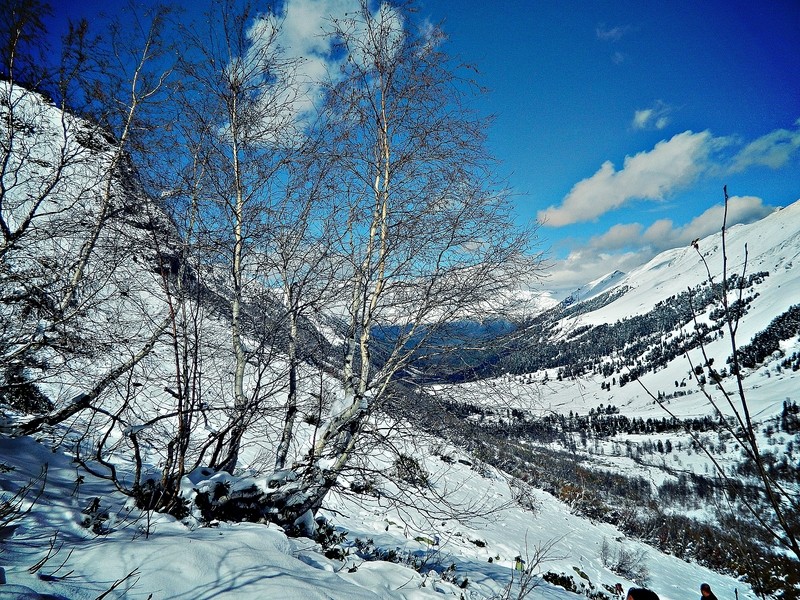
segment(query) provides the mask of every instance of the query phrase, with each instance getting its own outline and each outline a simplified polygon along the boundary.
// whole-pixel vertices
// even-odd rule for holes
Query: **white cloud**
[[[740,172],[752,166],[765,166],[773,169],[777,169],[785,165],[800,146],[800,120],[797,120],[795,131],[784,129],[777,129],[755,140],[747,145],[733,158],[730,168],[731,173]]]
[[[671,219],[659,219],[646,228],[641,223],[616,224],[603,234],[591,238],[587,246],[596,252],[607,252],[624,249],[653,253],[689,244],[693,239],[705,237],[720,230],[724,216],[724,205],[714,205],[683,226],[675,226]],[[764,205],[762,199],[754,196],[733,196],[729,198],[727,221],[728,226],[743,223],[750,223],[762,218],[774,211],[775,207]]]
[[[608,231],[601,235],[593,237],[590,241],[590,247],[597,249],[602,249],[606,251],[616,250],[637,245],[641,237],[643,226],[637,223],[630,224],[617,224],[611,227]]]
[[[267,73],[279,79],[264,84],[263,98],[265,119],[270,114],[271,125],[268,130],[280,131],[289,136],[293,135],[295,129],[311,117],[322,99],[322,82],[338,70],[337,59],[333,57],[332,18],[359,7],[356,0],[288,0],[279,14],[264,14],[253,20],[247,33],[251,45],[245,57],[234,57],[232,64],[239,60],[246,65],[252,65],[253,76],[262,77]],[[286,68],[274,68],[279,64]]]
[[[595,174],[575,184],[559,205],[552,205],[536,214],[538,219],[545,226],[558,227],[595,220],[603,214],[622,207],[635,200],[662,201],[672,192],[690,185],[702,174],[717,177],[742,171],[754,166],[765,166],[776,170],[784,167],[800,149],[800,118],[794,130],[778,129],[756,139],[734,154],[730,149],[742,143],[730,137],[713,136],[709,131],[697,133],[687,131],[657,143],[651,150],[625,157],[622,169],[617,170],[611,161],[605,161]],[[635,111],[633,127],[642,128],[650,124],[657,129],[667,125],[670,107],[659,101],[653,107]]]
[[[616,270],[627,272],[643,263],[641,253],[632,251],[620,253],[600,252],[584,247],[572,251],[565,260],[552,261],[544,286],[557,297],[565,297],[577,288]]]
[[[670,123],[670,114],[673,108],[659,100],[652,107],[635,111],[632,125],[634,129],[655,129],[660,130],[665,128]]]
[[[697,133],[687,131],[673,136],[670,140],[658,142],[652,150],[625,157],[622,170],[617,171],[611,161],[606,161],[594,175],[575,184],[559,206],[551,206],[537,214],[539,221],[549,226],[559,227],[575,223],[593,220],[636,199],[661,200],[673,190],[684,187],[694,181],[701,172],[707,168],[710,154],[715,146],[715,139],[708,131]]]
[[[676,226],[671,219],[659,219],[646,228],[641,223],[616,224],[604,233],[592,238],[585,244],[573,249],[565,259],[553,261],[546,285],[558,295],[564,295],[584,284],[616,270],[626,272],[645,263],[662,251],[688,245],[696,238],[703,238],[719,231],[723,221],[724,207],[716,204],[683,226]],[[764,205],[761,198],[750,196],[734,196],[729,199],[727,223],[728,227],[741,223],[751,223],[773,212],[775,207]]]
[[[633,123],[634,128],[640,129],[645,128],[650,121],[653,113],[653,109],[644,109],[635,111]]]
[[[341,63],[347,57],[335,55],[334,46],[335,19],[347,19],[356,37],[366,34],[366,26],[359,21],[361,6],[359,0],[286,0],[282,11],[274,17],[264,17],[255,20],[248,32],[248,37],[252,41],[251,56],[263,51],[264,44],[273,44],[273,52],[280,50],[282,59],[293,66],[290,80],[274,83],[284,90],[277,104],[283,107],[281,116],[282,122],[300,123],[314,114],[323,97],[323,84],[336,81],[339,77]],[[403,22],[399,12],[386,3],[382,3],[378,6],[376,14],[382,27],[388,29],[387,44],[396,46],[402,38]],[[359,60],[358,56],[350,55],[351,60]]]
[[[617,42],[625,35],[634,29],[629,25],[621,25],[612,27],[608,27],[602,23],[596,27],[595,32],[596,38],[601,41],[613,43]],[[611,55],[611,60],[614,64],[621,65],[625,60],[627,55],[616,49]]]
[[[331,36],[333,29],[332,18],[341,17],[349,11],[356,11],[360,8],[357,0],[288,0],[284,7],[278,42],[285,52],[288,59],[298,61],[296,81],[299,91],[298,101],[295,108],[297,118],[302,118],[311,113],[320,102],[322,97],[322,83],[330,73],[335,73],[338,68],[338,60],[332,57],[332,48],[333,40]]]
[[[643,233],[642,240],[656,251],[660,251],[689,244],[692,240],[705,237],[719,231],[722,227],[724,216],[724,205],[716,205],[711,207],[685,225],[676,227],[671,220],[667,219],[656,221]],[[754,196],[734,196],[729,198],[727,220],[727,226],[743,223],[750,223],[762,218],[774,211],[774,207],[764,205],[762,199]]]
[[[607,28],[605,24],[601,24],[597,26],[595,31],[597,39],[604,41],[617,41],[623,37],[627,33],[632,29],[629,25],[624,25]]]

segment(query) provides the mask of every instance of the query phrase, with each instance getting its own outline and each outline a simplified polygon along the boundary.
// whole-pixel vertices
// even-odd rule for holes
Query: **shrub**
[[[34,413],[43,413],[52,410],[53,404],[40,390],[35,383],[31,382],[26,375],[22,366],[17,364],[7,368],[5,375],[5,379],[0,386],[0,404],[4,404],[14,409],[27,414]]]
[[[394,474],[397,479],[418,487],[430,487],[430,476],[426,469],[415,458],[405,454],[400,454],[394,463]]]
[[[637,582],[641,585],[645,585],[649,580],[649,570],[645,562],[647,557],[646,550],[630,550],[626,549],[620,545],[613,549],[605,538],[604,538],[600,553],[600,557],[604,566],[616,574],[620,576]]]

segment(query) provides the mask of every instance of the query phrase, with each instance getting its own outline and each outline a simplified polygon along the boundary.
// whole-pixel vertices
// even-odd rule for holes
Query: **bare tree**
[[[247,306],[262,288],[257,258],[272,227],[272,211],[282,194],[280,177],[296,142],[293,106],[292,62],[286,59],[278,45],[279,22],[273,15],[256,13],[250,6],[240,10],[229,0],[214,4],[209,15],[209,31],[184,31],[189,48],[182,66],[183,77],[188,87],[184,116],[204,138],[202,149],[203,226],[214,254],[214,262],[222,275],[217,282],[230,299],[230,338],[234,365],[231,383],[232,401],[227,448],[214,461],[221,469],[232,471],[236,466],[243,435],[264,396],[263,386],[252,384],[267,373],[258,367],[252,377],[246,374],[249,362],[264,365],[253,357],[271,344],[261,345],[247,339]]]
[[[528,544],[526,535],[526,544],[524,556],[518,556],[515,568],[512,572],[509,583],[499,594],[492,596],[491,600],[522,600],[528,597],[542,582],[541,573],[544,563],[564,558],[554,553],[554,546],[564,538],[556,538],[540,542],[531,548]]]
[[[33,90],[37,90],[47,83],[50,75],[44,59],[49,50],[44,35],[46,31],[45,19],[53,13],[51,4],[37,0],[3,0],[0,6],[0,73],[5,81]]]
[[[59,105],[9,79],[4,89],[2,217],[3,226],[2,277],[4,324],[2,343],[3,395],[8,399],[9,375],[21,370],[24,376],[17,379],[28,396],[36,390],[28,380],[47,386],[48,404],[27,409],[38,414],[17,428],[23,435],[70,420],[79,439],[77,459],[95,474],[109,478],[128,494],[134,490],[117,480],[115,466],[106,459],[113,432],[130,432],[140,472],[142,466],[135,435],[141,384],[137,378],[151,368],[150,356],[171,323],[165,304],[158,301],[159,283],[165,274],[157,256],[156,238],[175,236],[162,212],[154,215],[131,158],[147,145],[145,138],[155,129],[151,107],[161,102],[170,70],[169,46],[162,35],[167,11],[159,7],[137,16],[123,33],[118,25],[111,24],[106,38],[90,44],[85,22],[70,28],[61,62],[49,84]],[[79,117],[76,112],[90,116],[92,121]],[[138,471],[133,489],[141,483]]]
[[[340,369],[344,387],[344,399],[334,404],[303,464],[298,467],[299,480],[273,492],[268,500],[275,504],[271,518],[289,524],[308,510],[315,511],[353,457],[368,420],[399,392],[394,386],[409,374],[416,360],[430,347],[445,353],[448,344],[440,333],[455,320],[486,317],[492,313],[491,301],[536,264],[529,254],[530,234],[513,226],[505,191],[492,181],[492,163],[487,159],[483,143],[486,124],[466,107],[467,94],[474,89],[471,82],[458,76],[457,69],[441,49],[445,37],[437,28],[415,28],[410,7],[382,5],[374,14],[365,1],[358,13],[334,22],[340,54],[346,57],[336,78],[329,83],[326,113],[335,124],[321,155],[336,157],[327,185],[335,192],[329,239],[339,263],[336,273],[339,304],[330,308],[338,311],[344,338],[344,354]]]
[[[144,353],[135,354],[128,370],[114,373],[115,391],[113,401],[103,408],[94,403],[100,390],[82,395],[68,407],[46,418],[67,418],[89,408],[97,434],[88,433],[78,457],[88,471],[113,481],[121,492],[137,497],[141,508],[182,512],[181,477],[204,461],[233,469],[243,435],[273,386],[281,385],[271,373],[272,328],[257,321],[256,311],[249,310],[261,290],[257,282],[255,251],[268,228],[271,179],[281,166],[282,158],[270,162],[270,153],[280,154],[279,144],[283,142],[284,106],[270,97],[269,77],[277,74],[279,56],[269,38],[260,37],[261,46],[256,47],[248,34],[254,12],[237,12],[232,2],[216,4],[217,11],[209,21],[209,39],[187,28],[179,75],[168,85],[164,75],[156,79],[138,68],[133,70],[131,99],[141,92],[144,100],[158,100],[156,117],[161,128],[130,110],[121,117],[102,111],[119,96],[103,94],[93,97],[87,110],[108,127],[122,131],[121,141],[129,140],[130,152],[112,175],[116,186],[134,167],[128,156],[136,158],[137,191],[148,189],[161,195],[157,201],[143,198],[139,223],[133,225],[150,251],[152,274],[134,273],[130,283],[149,282],[150,306],[143,309],[156,327]],[[128,450],[135,467],[133,482],[122,482],[108,456],[111,447]],[[144,36],[142,59],[153,59],[158,66],[169,66],[151,43],[152,37]],[[97,76],[113,78],[113,61],[98,61]],[[233,344],[224,350],[219,344],[226,321]],[[276,23],[265,16],[255,20],[274,36]],[[167,15],[159,11],[152,25],[160,25]],[[155,93],[163,88],[169,92],[169,103]],[[117,347],[124,350],[131,340],[123,337]],[[109,58],[123,54],[115,44]],[[161,207],[171,208],[171,220],[167,219]],[[153,131],[161,131],[165,138],[154,139]]]
[[[75,136],[97,176],[82,188],[82,204],[65,212],[73,226],[59,255],[72,259],[51,269],[58,284],[47,297],[55,314],[72,315],[64,323],[102,324],[108,332],[83,359],[88,361],[103,350],[99,372],[82,392],[24,426],[25,433],[88,413],[78,460],[93,473],[111,479],[125,493],[139,497],[145,507],[180,511],[180,477],[201,463],[234,472],[244,443],[261,444],[269,458],[274,488],[260,496],[261,515],[288,526],[317,509],[340,478],[370,471],[367,451],[379,442],[394,454],[397,475],[407,463],[402,444],[391,445],[401,418],[392,410],[417,383],[421,360],[429,365],[457,345],[452,323],[499,316],[495,299],[538,265],[530,253],[531,232],[515,227],[506,191],[497,179],[484,147],[486,122],[467,107],[471,94],[481,91],[442,50],[445,38],[439,29],[415,24],[413,7],[383,5],[374,13],[365,0],[357,13],[331,22],[338,64],[324,84],[324,102],[314,120],[298,116],[294,63],[278,44],[280,21],[224,0],[214,5],[207,27],[182,30],[183,51],[176,84],[169,87],[171,67],[160,29],[166,16],[162,11],[142,20],[132,45],[111,45],[90,70],[81,101],[100,126],[80,125],[98,136]],[[134,484],[122,482],[108,453],[111,447],[130,451],[135,467]],[[324,323],[342,341],[338,360],[315,328]],[[169,157],[161,158],[151,135],[156,130],[172,136]],[[430,497],[447,505],[446,491],[429,482]],[[329,391],[334,376],[344,382],[341,395]],[[161,192],[158,203],[147,200],[144,189]],[[130,263],[146,255],[141,272]],[[138,54],[124,53],[138,42]],[[171,221],[159,206],[171,207]]]
[[[58,124],[49,123],[52,112],[43,96],[21,84],[43,85],[35,55],[44,43],[45,30],[41,20],[47,7],[38,3],[13,1],[3,3],[1,15],[4,41],[2,60],[3,83],[0,87],[0,113],[3,117],[0,137],[0,229],[2,236],[0,243],[0,280],[4,317],[2,329],[0,367],[16,369],[46,344],[41,333],[43,318],[51,328],[64,319],[58,314],[63,296],[58,284],[63,262],[52,265],[38,258],[51,235],[68,224],[67,214],[80,203],[91,190],[93,183],[81,184],[78,173],[88,166],[90,151],[75,140],[77,127],[74,119],[62,111]]]
[[[311,161],[303,160],[294,161],[286,198],[275,213],[276,228],[267,245],[262,264],[266,280],[282,291],[283,313],[278,321],[286,321],[287,396],[280,440],[275,451],[275,470],[279,471],[285,468],[291,445],[295,436],[295,423],[300,407],[301,383],[301,365],[305,362],[315,362],[313,353],[316,345],[318,359],[325,353],[308,334],[319,326],[327,304],[335,301],[337,259],[333,254],[327,234],[330,230],[330,207],[324,186],[328,164],[320,169],[313,157]],[[314,138],[308,138],[302,155],[314,155]],[[324,370],[325,364],[317,360],[316,367]]]
[[[121,267],[140,242],[122,225],[135,220],[136,205],[143,199],[133,183],[129,151],[139,136],[142,109],[160,94],[167,72],[150,68],[163,57],[164,41],[160,36],[164,12],[158,11],[133,34],[129,31],[126,41],[139,40],[138,52],[122,58],[119,51],[126,46],[115,44],[105,53],[100,45],[92,55],[75,49],[87,40],[83,26],[71,29],[60,68],[46,83],[60,95],[58,108],[45,97],[19,85],[15,79],[23,41],[34,44],[42,27],[38,17],[11,19],[18,31],[5,51],[7,81],[3,82],[0,101],[3,121],[0,178],[0,227],[2,231],[0,280],[3,326],[0,338],[0,367],[8,373],[31,368],[53,380],[71,358],[91,356],[119,332],[97,322],[117,323],[111,313],[120,311],[120,304],[108,301],[125,287]],[[102,97],[80,102],[104,106],[103,128],[69,113],[70,95],[78,88],[103,90]],[[107,355],[109,372],[116,372],[121,364],[135,365],[127,354],[116,362]],[[113,56],[115,72],[106,65],[107,78],[98,82],[98,65]],[[9,5],[24,6],[35,12],[39,4],[13,2]],[[144,308],[128,298],[132,315]],[[142,345],[148,346],[152,331],[143,334]],[[123,91],[113,84],[123,81],[129,86]]]

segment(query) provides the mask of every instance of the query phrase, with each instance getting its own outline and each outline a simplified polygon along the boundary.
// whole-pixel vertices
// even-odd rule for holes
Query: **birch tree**
[[[141,241],[117,228],[133,214],[142,197],[134,188],[130,154],[144,123],[142,112],[161,94],[169,69],[161,69],[166,43],[161,36],[164,13],[160,8],[136,23],[138,29],[128,32],[123,44],[110,27],[111,39],[87,52],[85,23],[69,30],[62,59],[39,84],[59,103],[18,83],[19,66],[30,62],[22,59],[23,43],[42,49],[41,5],[34,2],[6,2],[3,19],[15,33],[4,50],[6,79],[0,92],[0,110],[3,120],[0,165],[0,243],[3,326],[0,353],[0,365],[7,373],[32,368],[53,378],[70,359],[87,358],[109,346],[109,338],[127,336],[96,320],[111,319],[109,311],[117,310],[107,300],[119,292],[120,267]],[[114,372],[123,364],[130,364],[133,351],[115,363],[111,353],[104,353],[100,362]],[[87,109],[94,104],[96,122],[84,120],[70,111],[74,103]],[[143,333],[143,347],[150,345],[153,331]],[[22,80],[30,80],[30,73],[43,71],[28,66]],[[90,98],[90,91],[102,90],[102,94]],[[132,316],[143,307],[131,307]]]
[[[293,106],[292,62],[285,59],[278,45],[279,22],[273,15],[257,13],[249,7],[240,10],[232,0],[215,3],[208,19],[208,30],[184,31],[188,47],[182,70],[186,86],[185,116],[204,137],[202,190],[205,203],[202,210],[204,225],[219,273],[216,283],[229,297],[230,339],[233,369],[230,385],[232,399],[226,448],[214,458],[215,466],[232,472],[236,466],[243,436],[265,394],[262,384],[248,385],[266,374],[263,362],[253,360],[260,346],[248,337],[246,306],[264,286],[257,267],[257,259],[271,230],[274,206],[282,195],[282,173],[296,142]],[[260,372],[247,377],[248,363],[255,363]]]
[[[295,161],[291,170],[291,184],[287,189],[287,196],[276,215],[277,226],[269,241],[264,257],[266,270],[273,285],[281,290],[283,305],[282,319],[286,327],[287,394],[279,443],[275,451],[275,471],[285,469],[295,434],[295,424],[299,411],[303,389],[308,389],[308,382],[303,386],[301,371],[304,363],[312,363],[316,369],[323,369],[325,365],[313,360],[316,343],[307,334],[319,326],[328,304],[334,302],[338,290],[336,286],[336,258],[333,254],[328,234],[331,229],[331,208],[325,184],[330,161],[321,161],[314,151],[315,145],[312,140],[306,140],[304,155],[312,154],[312,159]]]
[[[507,193],[493,178],[493,165],[484,148],[487,121],[474,114],[466,104],[475,88],[442,49],[446,39],[438,28],[414,23],[409,7],[384,4],[375,12],[363,1],[358,12],[334,22],[338,54],[345,58],[327,90],[326,118],[334,125],[320,156],[336,157],[326,183],[335,195],[328,234],[332,254],[339,258],[335,275],[338,303],[328,308],[337,312],[344,342],[339,372],[343,383],[343,399],[335,404],[292,480],[265,497],[272,520],[290,524],[307,511],[315,512],[356,455],[372,414],[385,409],[398,390],[397,384],[411,373],[414,363],[432,344],[438,352],[447,352],[447,345],[436,334],[455,320],[489,316],[493,309],[492,300],[536,266],[530,252],[531,234],[513,225]]]

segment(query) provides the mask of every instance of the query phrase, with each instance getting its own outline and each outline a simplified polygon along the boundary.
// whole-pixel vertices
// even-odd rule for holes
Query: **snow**
[[[676,391],[674,381],[687,383],[679,390],[687,394],[667,401],[668,409],[679,418],[701,417],[715,412],[696,387],[687,358],[679,357],[662,369],[642,376],[641,383],[632,382],[623,387],[614,386],[608,391],[600,389],[600,383],[610,378],[589,376],[574,380],[556,381],[556,370],[517,377],[507,376],[449,388],[440,385],[435,391],[491,406],[528,409],[536,414],[577,412],[584,415],[600,404],[617,406],[624,415],[632,417],[663,417],[668,416],[647,392],[669,394]],[[766,271],[770,274],[754,286],[757,296],[738,325],[737,342],[740,349],[768,325],[772,319],[800,301],[800,270],[793,266],[800,263],[800,200],[756,222],[730,228],[727,233],[728,275]],[[616,272],[583,287],[580,300],[593,298],[602,291],[626,290],[612,302],[596,310],[565,319],[560,327],[569,332],[580,326],[612,323],[649,312],[657,303],[708,280],[706,269],[694,247],[667,250],[626,275]],[[753,415],[762,419],[780,412],[784,399],[799,400],[800,372],[772,372],[767,380],[762,374],[775,366],[768,364],[745,372],[745,390]],[[698,246],[716,281],[721,280],[722,256],[721,233],[699,240]],[[726,336],[707,343],[706,352],[722,368],[731,352],[730,339]],[[781,349],[788,355],[800,349],[800,340],[795,337],[781,343]],[[700,349],[689,352],[692,365],[705,364]],[[729,377],[723,382],[729,391],[735,391],[734,379]],[[708,313],[698,314],[698,322],[708,321]],[[730,407],[724,406],[725,414],[731,414]],[[687,332],[694,324],[686,324]]]
[[[567,300],[571,303],[587,300],[593,298],[614,287],[625,277],[626,274],[616,269],[614,272],[603,276],[585,285],[578,288],[569,294]]]
[[[749,274],[767,270],[771,275],[757,288],[764,298],[757,303],[773,317],[800,300],[800,271],[792,268],[800,256],[800,200],[752,224],[734,226],[727,230],[726,248],[728,257],[728,275]],[[628,286],[630,290],[618,300],[581,318],[581,324],[612,323],[620,319],[646,313],[659,301],[707,281],[708,275],[701,259],[705,260],[716,282],[721,279],[722,259],[721,232],[698,241],[700,254],[691,246],[666,251],[656,256],[652,260],[615,281],[615,285],[605,290]],[[749,316],[744,322],[761,323],[761,319]],[[742,340],[756,331],[744,330]]]
[[[439,485],[455,490],[465,499],[485,501],[494,509],[470,521],[441,520],[431,523],[415,508],[392,509],[375,502],[332,497],[326,517],[337,529],[347,531],[347,541],[373,539],[377,546],[425,563],[421,573],[399,563],[362,560],[353,551],[344,561],[325,558],[316,543],[304,538],[290,539],[276,526],[247,523],[221,523],[212,527],[188,526],[169,516],[139,512],[105,482],[89,476],[76,487],[76,470],[68,456],[30,438],[0,437],[0,461],[14,470],[3,474],[2,483],[5,495],[37,477],[40,465],[48,465],[47,482],[42,496],[31,506],[31,512],[4,542],[2,557],[8,584],[0,587],[0,598],[43,598],[45,593],[75,600],[95,598],[130,573],[134,573],[107,597],[114,598],[256,598],[279,598],[288,600],[379,599],[425,600],[462,597],[474,600],[499,594],[512,578],[515,556],[532,557],[536,547],[551,545],[541,569],[579,577],[578,569],[597,587],[621,582],[625,588],[638,584],[610,573],[599,558],[603,541],[632,550],[644,550],[651,575],[649,585],[665,600],[677,600],[696,595],[700,582],[708,582],[720,597],[732,597],[735,588],[743,600],[755,597],[744,583],[658,552],[624,536],[611,525],[595,523],[572,514],[567,506],[541,490],[531,490],[537,507],[535,514],[513,503],[507,481],[495,470],[483,477],[462,463],[445,464],[430,458],[425,465],[437,474]],[[109,512],[111,532],[97,536],[80,524],[86,515],[82,511],[94,497],[100,497],[103,510]],[[541,582],[528,598],[554,600],[576,597],[562,588]],[[29,569],[44,557],[51,537],[58,531],[58,552],[39,569]],[[455,564],[454,581],[445,581],[440,574],[449,564]],[[459,587],[466,577],[467,588]]]

